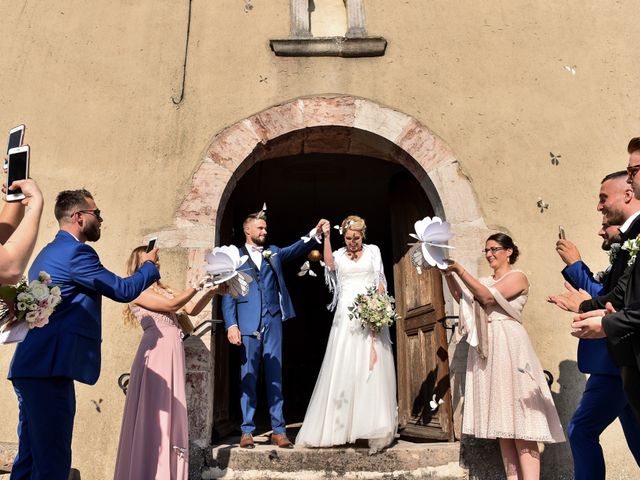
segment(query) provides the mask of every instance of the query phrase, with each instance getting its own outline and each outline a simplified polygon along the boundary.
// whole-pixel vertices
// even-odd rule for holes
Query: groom
[[[241,254],[250,256],[244,266],[253,278],[247,295],[236,299],[226,294],[222,300],[222,310],[230,344],[241,346],[241,407],[243,418],[240,446],[244,448],[254,448],[253,433],[255,429],[254,417],[257,400],[256,386],[261,358],[263,363],[272,430],[271,443],[281,448],[293,448],[293,444],[287,439],[283,411],[282,378],[282,322],[296,315],[282,274],[282,264],[296,259],[310,252],[316,243],[309,241],[313,236],[319,244],[323,225],[329,221],[322,219],[308,236],[283,249],[266,243],[267,229],[266,216],[264,211],[248,215],[243,224],[245,244],[240,250]]]

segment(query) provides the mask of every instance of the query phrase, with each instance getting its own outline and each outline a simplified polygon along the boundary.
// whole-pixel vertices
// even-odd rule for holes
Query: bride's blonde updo
[[[359,216],[355,215],[350,215],[343,220],[341,224],[341,234],[344,235],[347,230],[351,230],[356,231],[361,233],[363,238],[367,237],[366,236],[366,224],[364,219]]]

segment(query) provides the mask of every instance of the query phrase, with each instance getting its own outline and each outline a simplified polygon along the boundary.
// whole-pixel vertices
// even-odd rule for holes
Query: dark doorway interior
[[[365,218],[368,226],[366,242],[378,245],[382,252],[389,289],[393,294],[393,267],[390,226],[389,185],[391,179],[399,175],[409,175],[401,165],[371,157],[334,154],[306,154],[273,159],[256,164],[238,182],[227,203],[221,224],[221,243],[243,244],[242,221],[247,213],[258,211],[263,203],[267,202],[268,228],[268,241],[279,246],[289,245],[308,232],[320,218],[328,218],[334,226],[349,214],[357,214]],[[302,258],[285,268],[286,279],[298,317],[284,323],[283,358],[283,377],[285,405],[285,418],[288,424],[302,421],[321,365],[331,324],[332,314],[325,309],[331,298],[324,284],[323,270],[317,262],[311,264],[318,277],[296,275],[306,258]],[[239,350],[233,346],[229,350],[229,417],[239,425],[241,417],[239,406]],[[260,395],[256,420],[259,431],[271,430],[264,393],[264,384],[259,384]],[[332,242],[334,250],[343,245],[338,230],[332,230]]]

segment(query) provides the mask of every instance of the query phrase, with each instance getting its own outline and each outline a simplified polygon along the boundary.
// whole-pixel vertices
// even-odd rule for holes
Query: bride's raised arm
[[[326,266],[329,270],[334,271],[335,269],[333,254],[330,239],[331,224],[328,222],[322,226],[322,231],[324,239],[323,252],[323,258]]]

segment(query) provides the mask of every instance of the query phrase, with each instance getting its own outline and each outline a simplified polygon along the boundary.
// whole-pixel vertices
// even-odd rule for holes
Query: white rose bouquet
[[[395,299],[390,295],[383,293],[379,293],[375,287],[371,287],[367,289],[366,293],[357,295],[352,305],[348,307],[348,315],[350,320],[356,320],[360,322],[363,329],[369,329],[379,333],[385,326],[389,326],[399,319],[395,309]]]
[[[0,315],[0,334],[4,334],[23,322],[29,329],[42,327],[48,323],[49,319],[55,308],[61,301],[61,289],[57,286],[51,286],[52,281],[50,275],[43,271],[39,273],[38,279],[29,283],[23,278],[16,286],[0,286],[0,307],[3,311]]]

